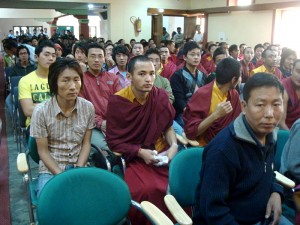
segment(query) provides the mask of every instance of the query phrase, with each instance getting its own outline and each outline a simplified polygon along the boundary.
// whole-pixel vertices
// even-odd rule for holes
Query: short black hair
[[[265,73],[257,73],[248,79],[244,86],[243,91],[243,98],[245,102],[249,102],[248,101],[251,95],[251,93],[254,89],[264,87],[274,87],[280,90],[280,92],[282,95],[283,97],[284,92],[284,88],[283,86],[277,77],[273,75]]]
[[[92,42],[88,44],[87,49],[87,55],[85,56],[88,56],[89,49],[94,48],[98,48],[103,50],[104,56],[106,55],[106,51],[105,50],[99,43],[95,42]]]
[[[215,44],[210,44],[207,49],[208,49],[209,53],[211,49],[213,47],[217,47],[217,45]]]
[[[76,60],[68,58],[63,58],[59,60],[57,60],[52,64],[51,64],[49,68],[48,81],[50,91],[50,95],[53,96],[57,95],[58,93],[58,87],[57,82],[60,74],[66,69],[71,69],[75,71],[79,74],[81,81],[82,85],[81,86],[81,90],[83,87],[83,73],[81,68],[79,64]]]
[[[264,46],[261,44],[256,44],[258,45],[255,45],[254,50],[255,52],[257,48],[263,48],[264,50]]]
[[[35,53],[38,57],[40,54],[43,50],[43,49],[47,47],[52,48],[55,50],[56,49],[53,43],[54,42],[52,42],[48,40],[41,40],[43,41],[39,41],[38,45],[35,49]]]
[[[183,55],[186,56],[187,56],[188,52],[194,49],[198,49],[201,50],[197,43],[194,41],[188,41],[190,42],[186,42],[183,47]]]
[[[230,46],[228,50],[230,54],[232,51],[238,51],[238,46],[235,44],[234,44]]]
[[[226,55],[226,53],[223,47],[219,47],[214,51],[213,56],[213,61],[215,62],[216,61],[216,57],[219,55]]]
[[[75,53],[77,49],[79,49],[84,52],[87,57],[87,51],[86,42],[80,41],[82,42],[79,42],[75,43],[74,47],[73,48],[73,54],[75,57]]]
[[[150,59],[149,60],[146,56],[142,55],[138,55],[140,56],[136,56],[131,59],[128,65],[128,72],[133,75],[134,70],[135,68],[135,64],[138,62],[151,62]]]
[[[151,48],[149,49],[148,49],[144,55],[148,58],[149,55],[151,54],[155,54],[159,56],[161,62],[161,58],[160,51],[156,48]]]
[[[239,62],[239,61],[236,60],[231,58],[225,58],[218,63],[216,70],[216,82],[219,84],[225,84],[231,81],[234,76],[237,80],[241,75],[241,66]]]
[[[30,53],[29,49],[25,46],[23,45],[21,45],[17,47],[17,51],[16,56],[19,57],[20,57],[19,54],[20,50],[25,49],[27,52],[29,57],[30,57]]]
[[[127,56],[129,60],[130,54],[128,48],[122,45],[119,45],[115,47],[112,50],[112,58],[116,63],[116,55],[119,54],[123,54],[127,55]]]

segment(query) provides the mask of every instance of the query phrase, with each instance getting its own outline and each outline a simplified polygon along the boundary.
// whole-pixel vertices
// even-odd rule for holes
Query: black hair
[[[267,53],[268,51],[271,52],[275,52],[273,50],[266,48],[268,49],[266,49],[263,51],[261,56],[263,57],[261,58],[266,58],[267,57]]]
[[[102,49],[103,51],[104,57],[106,54],[105,50],[99,43],[95,42],[92,42],[88,44],[87,49],[87,54],[88,56],[89,49],[94,48]]]
[[[231,58],[225,58],[218,63],[216,70],[216,82],[219,84],[225,84],[231,81],[234,76],[238,81],[238,79],[241,75],[241,66],[239,62],[239,61],[236,60]]]
[[[115,47],[112,50],[112,58],[116,63],[116,55],[119,54],[123,54],[127,55],[127,56],[129,60],[130,54],[128,48],[122,45],[119,45]]]
[[[148,49],[144,55],[148,58],[149,55],[151,54],[155,54],[159,56],[161,62],[161,58],[160,51],[156,48],[151,48],[149,49]]]
[[[254,50],[255,52],[257,48],[263,48],[264,50],[264,46],[261,44],[256,44],[258,45],[255,45]]]
[[[58,86],[57,84],[59,76],[63,71],[67,69],[71,69],[75,71],[79,74],[81,81],[82,85],[81,86],[81,90],[83,87],[83,73],[81,68],[79,64],[76,60],[68,58],[61,58],[63,59],[57,60],[52,64],[51,64],[49,68],[48,81],[50,91],[50,95],[53,96],[57,95],[58,93]]]
[[[238,46],[235,44],[234,44],[230,46],[228,50],[229,52],[230,53],[234,51],[238,51]]]
[[[29,49],[25,46],[23,45],[21,45],[17,47],[17,51],[16,56],[19,57],[19,54],[20,50],[25,49],[27,52],[29,57],[30,57],[30,53]]]
[[[251,95],[251,93],[254,89],[264,87],[274,87],[278,89],[282,95],[283,97],[284,92],[284,88],[283,86],[276,76],[265,73],[257,73],[248,79],[244,86],[243,91],[243,98],[246,103],[247,103]]]
[[[84,52],[87,57],[87,52],[86,43],[84,42],[78,42],[76,43],[75,44],[73,50],[73,54],[75,57],[75,53],[77,49],[79,49]]]
[[[39,41],[38,45],[35,49],[35,53],[38,57],[40,54],[43,50],[43,49],[47,47],[52,48],[55,50],[56,49],[53,43],[54,42],[52,42],[48,40],[42,40],[44,41]]]
[[[210,44],[207,49],[208,49],[209,53],[211,49],[211,48],[215,46],[216,47],[218,46],[215,44]]]
[[[197,43],[194,41],[188,41],[190,42],[186,42],[183,47],[183,55],[186,56],[187,56],[188,52],[194,49],[198,49],[201,50]]]
[[[226,53],[223,47],[219,47],[214,51],[213,56],[213,61],[215,62],[216,61],[216,57],[219,55],[223,55],[221,54],[226,55]]]
[[[151,62],[150,59],[149,60],[146,56],[142,55],[138,55],[140,56],[136,56],[131,59],[128,65],[128,71],[132,76],[134,71],[135,67],[135,64],[138,62]]]

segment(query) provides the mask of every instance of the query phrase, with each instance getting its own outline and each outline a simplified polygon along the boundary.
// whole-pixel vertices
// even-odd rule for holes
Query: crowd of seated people
[[[205,164],[211,161],[210,153],[216,151],[217,141],[224,141],[220,135],[227,135],[231,145],[244,145],[253,150],[251,143],[261,149],[264,156],[262,166],[271,179],[257,184],[268,185],[269,195],[264,192],[259,212],[248,213],[241,219],[238,210],[243,201],[236,201],[232,187],[223,187],[223,196],[212,195],[202,183],[198,191],[212,198],[196,200],[200,205],[194,212],[194,224],[256,224],[266,219],[261,210],[265,207],[267,218],[273,213],[274,221],[289,225],[280,219],[280,210],[282,190],[273,183],[274,178],[270,172],[274,153],[275,127],[290,129],[296,120],[300,118],[300,63],[294,50],[271,44],[257,44],[254,48],[243,44],[235,44],[208,42],[204,50],[191,37],[179,43],[177,34],[176,40],[162,40],[157,47],[151,39],[138,41],[131,39],[128,45],[123,38],[114,44],[111,40],[92,38],[85,40],[82,34],[78,41],[71,32],[61,35],[56,32],[50,37],[41,31],[41,35],[26,36],[16,39],[12,36],[3,42],[5,54],[5,67],[13,67],[13,72],[24,77],[19,81],[19,101],[27,118],[28,135],[35,136],[41,160],[40,165],[41,181],[38,192],[50,177],[67,169],[87,164],[87,145],[93,144],[101,149],[122,154],[128,164],[124,176],[134,200],[141,201],[150,200],[167,214],[162,197],[167,192],[168,174],[168,164],[184,144],[181,140],[177,141],[175,133],[182,135],[187,140],[195,140],[199,146],[205,147],[204,168],[209,175],[217,169],[222,172],[222,166],[226,166],[227,174],[226,182],[233,182],[248,173],[250,168],[259,164],[259,160],[253,155],[238,155],[233,151],[227,154],[224,148],[218,160],[228,157],[228,164],[238,156],[242,165],[247,157],[253,157],[257,164],[243,166],[243,171],[238,171],[238,164],[230,167],[225,163],[218,168]],[[252,189],[259,176],[254,176],[237,184],[238,195],[246,193],[243,186],[246,182]],[[130,216],[133,225],[146,223],[144,217],[132,209]],[[69,132],[77,137],[77,145],[69,145],[60,139]],[[54,123],[65,124],[66,133],[62,135],[55,134]],[[209,208],[217,213],[199,214],[198,209],[203,207],[204,202],[210,202]],[[81,120],[76,132],[69,122]],[[64,143],[55,147],[49,143],[56,141]],[[89,108],[87,112],[81,112],[84,104]],[[260,196],[251,192],[248,198]],[[31,53],[36,63],[29,61]],[[49,118],[48,111],[53,115],[53,121]],[[70,152],[72,157],[66,157],[66,152]],[[208,179],[205,175],[201,172],[201,178]],[[56,121],[59,115],[64,121]],[[62,158],[69,163],[61,163]],[[33,48],[32,54],[27,45]],[[218,183],[208,183],[213,186]],[[247,88],[242,92],[241,87]],[[256,120],[264,121],[259,124]],[[52,111],[53,106],[57,112]],[[231,172],[237,176],[232,177]],[[91,114],[94,118],[90,121]]]

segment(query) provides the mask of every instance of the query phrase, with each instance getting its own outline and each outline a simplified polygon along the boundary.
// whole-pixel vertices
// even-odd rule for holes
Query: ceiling
[[[29,9],[53,9],[60,12],[64,14],[79,15],[99,15],[99,12],[102,12],[107,11],[108,4],[93,4],[94,7],[90,10],[88,6],[89,2],[84,3],[72,2],[68,1],[62,2],[40,1],[35,1],[13,0],[0,0],[0,7],[3,8],[8,8]]]

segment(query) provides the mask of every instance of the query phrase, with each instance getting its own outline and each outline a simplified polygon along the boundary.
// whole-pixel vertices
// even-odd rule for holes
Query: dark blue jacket
[[[247,224],[254,224],[264,220],[266,208],[271,193],[276,192],[282,194],[282,187],[276,183],[273,171],[274,158],[275,132],[266,136],[266,143],[264,146],[260,144],[242,113],[235,121],[221,131],[205,148],[203,158],[203,163],[200,178],[201,182],[198,186],[196,194],[196,204],[194,208],[193,216],[194,224],[228,225]]]

